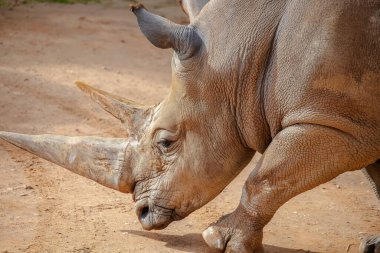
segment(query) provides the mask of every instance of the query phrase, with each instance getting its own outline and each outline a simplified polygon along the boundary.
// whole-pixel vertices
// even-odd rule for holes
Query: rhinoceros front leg
[[[240,203],[237,209],[232,213],[223,217],[203,232],[203,236],[206,242],[211,248],[224,252],[262,252],[262,245],[263,227],[269,222],[277,210],[286,202],[294,196],[313,188],[334,178],[345,171],[356,170],[361,168],[367,164],[371,163],[370,153],[374,154],[375,150],[368,150],[351,135],[332,128],[316,125],[306,124],[290,126],[281,131],[274,139],[263,155],[261,159],[246,181]]]
[[[380,160],[379,160],[375,163],[371,164],[367,166],[366,167],[363,171],[367,177],[371,184],[378,199],[380,200]],[[363,239],[360,245],[359,249],[359,253],[380,253],[380,234],[376,235],[369,236]]]
[[[359,253],[380,253],[380,235],[372,235],[374,236],[370,236],[363,239],[360,245],[359,249]]]

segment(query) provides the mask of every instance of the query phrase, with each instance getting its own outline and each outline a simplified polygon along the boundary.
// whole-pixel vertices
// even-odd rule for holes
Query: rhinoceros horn
[[[84,92],[86,93],[105,110],[121,121],[126,127],[130,135],[136,134],[141,127],[145,123],[146,119],[150,113],[150,110],[154,107],[145,106],[136,102],[117,96],[101,90],[95,88],[82,82],[76,82],[77,86]]]
[[[130,141],[125,139],[90,137],[71,137],[55,135],[29,135],[14,133],[0,131],[0,138],[1,138],[19,147],[56,164],[105,186],[123,192],[131,192],[132,183],[130,167],[126,166],[130,156]]]
[[[142,4],[135,4],[130,6],[131,11],[137,16],[137,20],[140,28],[143,33],[151,43],[155,46],[159,48],[165,49],[170,48],[174,49],[179,55],[184,55],[189,56],[193,55],[200,46],[202,41],[195,28],[191,26],[188,26],[176,24],[162,17],[149,12],[145,8]]]

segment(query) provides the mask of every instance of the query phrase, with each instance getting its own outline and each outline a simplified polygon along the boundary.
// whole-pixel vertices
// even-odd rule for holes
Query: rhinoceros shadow
[[[214,253],[214,251],[210,250],[203,240],[201,234],[196,233],[192,233],[183,235],[179,235],[163,234],[159,233],[142,231],[134,230],[121,230],[121,232],[127,232],[131,234],[147,238],[153,240],[164,242],[166,243],[165,246],[169,248],[184,252],[189,252],[200,253],[198,252],[207,253]],[[318,253],[316,252],[312,252],[307,250],[297,249],[290,249],[269,245],[264,245],[265,251],[267,253]]]

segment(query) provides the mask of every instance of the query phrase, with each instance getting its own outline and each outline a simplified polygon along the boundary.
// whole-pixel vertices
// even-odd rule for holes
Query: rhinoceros
[[[78,83],[79,87],[127,127],[129,134],[123,138],[71,137],[51,135],[28,135],[5,132],[0,133],[1,138],[41,157],[115,190],[133,194],[137,215],[144,229],[164,229],[170,222],[184,218],[216,197],[249,162],[257,151],[263,155],[245,182],[239,206],[230,214],[223,217],[203,232],[204,239],[210,247],[221,252],[261,252],[264,227],[283,204],[293,197],[330,180],[344,172],[366,168],[366,172],[379,195],[380,183],[380,0],[367,1],[335,0],[330,1],[304,0],[273,1],[267,0],[244,1],[238,0],[183,0],[180,4],[189,17],[190,25],[180,25],[149,12],[141,3],[131,6],[142,32],[153,45],[159,48],[174,50],[172,61],[172,88],[168,96],[156,106],[146,106],[94,88],[83,83]],[[380,239],[376,236],[365,241],[362,246],[362,252],[380,250]]]

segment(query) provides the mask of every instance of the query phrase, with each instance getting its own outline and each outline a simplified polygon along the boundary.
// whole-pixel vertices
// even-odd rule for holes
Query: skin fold
[[[366,168],[375,189],[379,189],[379,166],[374,164],[380,157],[380,0],[366,1],[336,0],[332,1],[268,0],[243,1],[239,0],[184,0],[179,2],[190,20],[190,25],[179,25],[149,12],[142,4],[132,5],[132,10],[144,35],[156,47],[173,49],[171,93],[156,106],[145,106],[91,87],[79,82],[78,87],[89,95],[106,110],[122,121],[129,131],[128,137],[117,139],[52,136],[31,136],[0,132],[0,137],[20,147],[113,189],[133,194],[137,215],[144,229],[162,229],[172,222],[183,218],[215,198],[251,160],[256,151],[263,155],[245,183],[239,205],[234,212],[223,217],[202,233],[208,246],[220,252],[262,252],[263,229],[279,208],[291,198],[330,180],[344,172]],[[361,252],[376,250],[377,236],[361,245]],[[73,166],[72,157],[79,152],[82,156],[80,166]],[[67,141],[75,138],[68,149]],[[100,168],[102,164],[107,168],[103,172]]]

